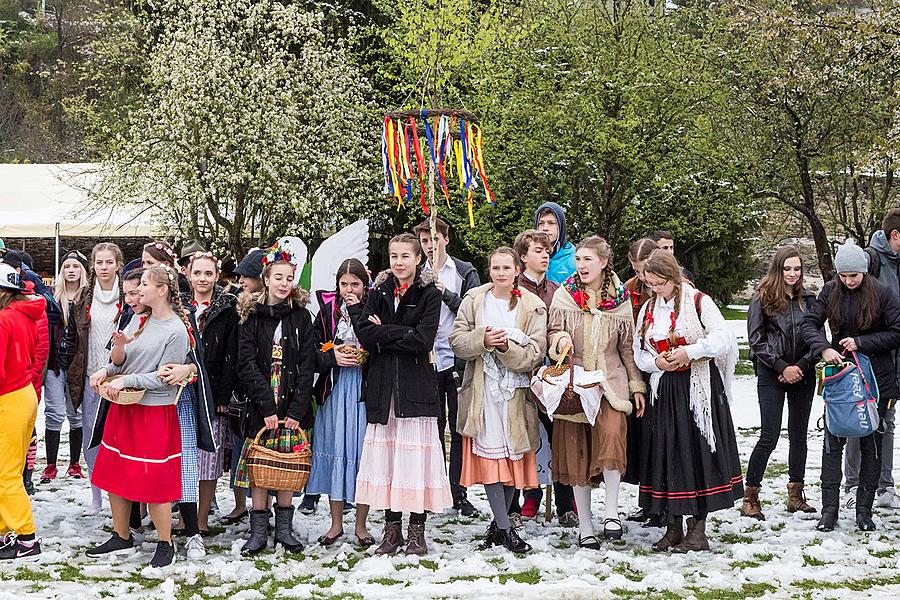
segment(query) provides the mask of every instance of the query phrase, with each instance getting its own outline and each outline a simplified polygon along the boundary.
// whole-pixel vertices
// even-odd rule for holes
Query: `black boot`
[[[835,486],[831,485],[827,487],[823,484],[822,489],[822,516],[817,524],[816,528],[821,531],[829,532],[834,530],[838,517],[840,498],[840,485]]]
[[[269,525],[268,521],[269,515],[269,510],[252,510],[250,513],[250,527],[251,535],[248,541],[244,545],[241,550],[242,556],[251,556],[259,553],[266,548],[268,540],[268,531]]]
[[[292,522],[294,513],[294,509],[293,505],[283,507],[275,505],[275,545],[281,544],[287,551],[297,553],[302,552],[304,548],[303,544],[293,537]]]
[[[500,532],[495,521],[492,520],[485,534],[484,540],[481,546],[481,550],[486,550],[494,546],[501,545],[503,544],[503,540],[500,534]]]
[[[876,526],[872,519],[872,507],[874,502],[875,490],[861,485],[857,488],[856,509],[856,520],[858,528],[862,531],[876,531]]]
[[[503,546],[511,552],[519,554],[523,554],[531,551],[532,547],[520,538],[514,528],[512,526],[507,530],[497,530],[499,533],[499,538]]]

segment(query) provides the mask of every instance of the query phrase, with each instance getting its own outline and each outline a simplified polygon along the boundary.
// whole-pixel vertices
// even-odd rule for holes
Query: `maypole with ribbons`
[[[390,112],[384,115],[382,131],[382,157],[384,176],[384,193],[398,209],[413,202],[417,194],[421,208],[428,217],[433,236],[439,207],[434,195],[438,184],[448,208],[455,194],[451,189],[451,180],[455,178],[460,197],[466,204],[470,228],[474,226],[474,201],[478,195],[493,206],[496,202],[488,181],[484,165],[483,133],[475,114],[463,110],[449,109],[424,109]]]

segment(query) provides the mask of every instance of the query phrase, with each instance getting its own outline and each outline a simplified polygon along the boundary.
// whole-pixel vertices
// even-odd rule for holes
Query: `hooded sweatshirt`
[[[536,211],[534,217],[534,226],[537,230],[541,213],[548,209],[553,212],[559,227],[559,234],[557,242],[552,249],[546,277],[555,283],[560,284],[575,272],[575,248],[573,244],[567,241],[566,230],[566,221],[565,210],[555,202],[544,202]]]
[[[885,284],[895,294],[900,296],[900,257],[891,247],[883,230],[879,229],[870,237],[869,247],[877,251],[880,262],[880,267],[877,278],[880,282]],[[897,367],[896,370],[898,381],[900,381],[900,361],[896,362]]]
[[[0,396],[19,390],[35,382],[34,374],[42,372],[44,365],[36,355],[39,335],[38,330],[42,320],[46,319],[46,302],[42,296],[32,300],[14,302],[0,311]]]

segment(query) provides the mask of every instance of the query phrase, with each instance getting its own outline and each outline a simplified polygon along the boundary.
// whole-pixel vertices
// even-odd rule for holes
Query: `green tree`
[[[262,241],[288,232],[307,237],[371,212],[377,183],[377,116],[367,101],[369,89],[339,39],[326,44],[321,14],[306,11],[299,5],[271,0],[220,3],[215,0],[174,1],[161,5],[143,27],[155,35],[146,76],[147,94],[140,106],[128,115],[128,125],[105,161],[102,182],[95,192],[104,201],[142,200],[149,205],[182,237],[229,240],[227,249],[237,257],[243,255],[245,235]]]

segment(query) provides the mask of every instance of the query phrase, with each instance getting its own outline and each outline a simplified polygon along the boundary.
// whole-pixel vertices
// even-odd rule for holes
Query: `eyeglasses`
[[[652,282],[648,279],[645,278],[645,284],[652,289],[656,289],[663,288],[671,282],[668,280],[663,280],[660,282]]]

